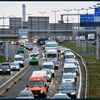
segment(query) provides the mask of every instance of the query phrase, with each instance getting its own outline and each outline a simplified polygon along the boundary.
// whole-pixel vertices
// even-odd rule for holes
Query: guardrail
[[[87,70],[86,65],[83,59],[79,54],[74,51],[73,51],[81,60],[83,65],[85,69],[86,78],[86,82],[85,85],[86,83],[85,90],[85,100],[87,97],[88,92],[87,89],[87,84],[88,86],[87,82],[88,80],[87,79],[88,73],[87,75]],[[79,96],[81,99],[81,87],[82,89],[81,84],[82,84],[80,80],[80,88],[79,86],[80,90],[79,88],[80,93]],[[80,73],[81,73],[81,72],[80,71]]]
[[[9,89],[22,77],[31,67],[27,67],[29,66],[25,67],[22,69],[16,74],[12,77],[6,82],[2,85],[0,87],[0,95],[1,95]]]

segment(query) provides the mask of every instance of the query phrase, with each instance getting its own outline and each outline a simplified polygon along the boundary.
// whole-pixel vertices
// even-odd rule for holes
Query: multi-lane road
[[[2,95],[0,97],[7,98],[16,98],[20,92],[20,91],[24,89],[28,83],[28,79],[32,73],[32,72],[36,70],[40,70],[40,67],[41,66],[36,65],[32,66],[28,66],[28,61],[26,62],[26,66],[31,67],[30,70],[29,70],[21,77],[19,81],[15,84],[7,91]],[[80,98],[85,98],[86,92],[85,94],[86,90],[86,71],[83,64],[82,63],[82,62],[79,57],[77,57],[78,61],[79,61],[81,73],[80,74],[78,77],[77,86],[76,84],[77,88],[77,97]],[[61,82],[62,76],[63,60],[64,59],[60,59],[61,64],[58,70],[55,71],[56,77],[55,75],[55,79],[54,77],[49,85],[49,90],[47,94],[47,98],[52,98],[57,91],[58,88]],[[10,76],[6,75],[8,76],[5,76],[1,75],[0,78],[0,85],[1,85],[8,80],[18,72],[12,72],[12,75]],[[25,55],[26,60],[28,60],[28,53],[29,51],[26,50]],[[42,65],[41,64],[43,60],[42,57],[39,63],[39,65]],[[80,91],[80,95],[79,93]]]

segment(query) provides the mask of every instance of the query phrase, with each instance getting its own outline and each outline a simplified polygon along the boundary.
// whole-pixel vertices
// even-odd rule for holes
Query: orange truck
[[[48,88],[47,81],[47,80],[44,75],[40,75],[36,76],[37,75],[31,75],[29,78],[29,80],[28,89],[31,90],[34,96],[43,96],[43,97],[47,95]]]

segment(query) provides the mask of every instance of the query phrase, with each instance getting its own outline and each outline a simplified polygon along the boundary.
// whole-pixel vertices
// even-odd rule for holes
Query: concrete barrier
[[[1,95],[9,89],[22,77],[31,67],[25,67],[22,69],[16,74],[12,77],[6,82],[2,85],[0,87],[0,95]]]

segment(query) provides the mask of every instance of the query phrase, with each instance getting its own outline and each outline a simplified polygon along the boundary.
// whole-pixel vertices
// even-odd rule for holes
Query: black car
[[[2,74],[6,74],[11,75],[11,71],[10,64],[8,63],[2,63],[0,66],[0,76]]]

